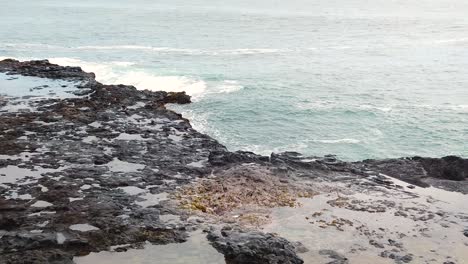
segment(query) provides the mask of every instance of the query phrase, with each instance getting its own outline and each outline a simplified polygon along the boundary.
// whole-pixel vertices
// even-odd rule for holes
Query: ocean
[[[75,65],[96,73],[98,81],[109,84],[121,83],[135,85],[138,89],[185,91],[193,97],[193,104],[169,106],[191,120],[194,128],[212,136],[232,150],[246,150],[264,154],[285,151],[297,151],[307,155],[335,154],[343,160],[358,160],[370,158],[386,158],[417,155],[438,157],[446,155],[468,156],[468,0],[317,0],[269,1],[222,0],[218,1],[200,0],[187,1],[177,0],[82,0],[78,1],[38,0],[0,1],[0,58],[45,59],[64,65]]]

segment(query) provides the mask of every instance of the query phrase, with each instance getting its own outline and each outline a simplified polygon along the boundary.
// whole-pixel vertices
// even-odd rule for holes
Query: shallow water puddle
[[[56,172],[64,169],[64,167],[62,167],[58,169],[47,169],[40,167],[35,167],[32,171],[32,169],[21,168],[17,166],[9,165],[3,168],[0,168],[0,185],[3,185],[5,183],[14,183],[18,181],[27,177],[37,178],[41,177],[42,174],[52,172]]]
[[[86,137],[82,139],[82,142],[86,143],[91,144],[95,143],[99,141],[99,140],[100,139],[95,136],[86,136]]]
[[[74,224],[69,227],[71,230],[85,232],[97,230],[99,230],[100,229],[96,227],[88,224]]]
[[[155,205],[159,204],[162,201],[168,200],[168,193],[164,192],[156,194],[153,194],[148,191],[150,190],[140,188],[135,186],[125,186],[123,187],[118,187],[118,190],[119,189],[130,195],[138,196],[137,201],[135,201],[135,204],[142,206],[144,208]]]
[[[434,260],[441,263],[449,257],[457,263],[468,258],[467,245],[464,245],[463,229],[467,222],[457,216],[464,213],[468,204],[468,196],[432,188],[425,189],[419,187],[415,190],[408,190],[420,196],[413,197],[400,191],[390,190],[386,192],[358,193],[350,195],[343,195],[335,193],[317,195],[313,199],[304,198],[300,199],[302,206],[298,208],[275,208],[272,212],[272,222],[264,227],[264,231],[276,233],[292,241],[299,241],[310,251],[300,254],[304,259],[305,263],[327,263],[326,259],[321,261],[324,257],[319,254],[320,250],[327,249],[333,250],[347,257],[351,263],[394,263],[393,259],[380,257],[383,251],[389,251],[396,250],[396,255],[403,256],[411,254],[414,262]],[[336,200],[338,204],[333,206],[329,203]],[[440,214],[441,207],[446,214]],[[401,216],[400,211],[408,216]],[[398,197],[406,194],[406,198]],[[403,186],[409,185],[403,182]],[[339,205],[343,201],[343,206]]]
[[[5,197],[7,200],[12,199],[27,200],[31,200],[32,198],[33,197],[29,194],[26,194],[20,195],[16,192],[11,190],[9,195],[5,195]]]
[[[113,160],[102,166],[107,166],[111,172],[134,172],[145,168],[145,165],[141,164],[133,163],[122,161],[117,158],[114,158]]]
[[[146,190],[138,187],[132,186],[125,186],[123,187],[118,187],[118,189],[122,190],[126,193],[130,195],[138,195],[146,192]]]
[[[183,137],[176,135],[168,135],[168,138],[177,143],[181,142],[183,139]]]
[[[114,140],[121,140],[130,141],[134,140],[141,141],[147,141],[152,139],[144,138],[139,134],[136,134],[120,133],[118,137],[114,138]]]
[[[21,76],[21,78],[15,78],[20,75],[8,75],[4,73],[0,73],[0,84],[2,88],[0,91],[0,93],[9,96],[17,97],[30,96],[41,96],[45,97],[50,98],[50,93],[54,93],[54,97],[60,97],[62,98],[77,97],[77,96],[70,92],[78,89],[76,87],[77,83],[68,81],[60,80],[54,80],[46,78],[42,78],[29,76]]]
[[[17,78],[13,75],[7,75],[3,73],[0,73],[0,97],[4,97],[8,98],[7,104],[0,108],[1,111],[13,112],[24,111],[35,111],[34,102],[46,98],[54,98],[61,99],[82,97],[73,93],[80,90],[76,87],[77,83],[63,80],[54,80],[36,77],[25,76],[21,76],[21,78]]]
[[[155,205],[159,204],[162,201],[168,200],[168,193],[163,192],[163,193],[156,194],[146,193],[145,194],[140,196],[143,200],[139,201],[134,202],[144,208]]]
[[[53,204],[48,202],[39,200],[40,201],[36,201],[33,205],[32,203],[31,207],[44,208],[48,207],[53,206]]]
[[[107,251],[96,253],[92,253],[83,257],[76,257],[73,259],[76,264],[126,264],[130,263],[135,264],[152,264],[156,263],[161,264],[225,264],[224,256],[216,251],[208,242],[205,235],[200,230],[192,233],[187,242],[183,243],[163,245],[152,245],[151,243],[147,242],[144,249],[130,249],[125,252],[111,252]]]
[[[186,165],[188,166],[198,168],[203,168],[205,163],[209,160],[206,159],[205,159],[198,161],[189,163],[189,164]]]

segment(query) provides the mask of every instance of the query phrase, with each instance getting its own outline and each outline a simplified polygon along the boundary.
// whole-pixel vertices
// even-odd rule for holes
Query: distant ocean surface
[[[186,91],[194,97],[194,104],[172,107],[191,120],[195,128],[216,138],[231,150],[247,150],[264,154],[289,150],[311,155],[335,154],[346,160],[355,160],[419,155],[426,156],[460,155],[468,158],[468,1],[462,0],[224,0],[217,1],[201,0],[18,0],[12,1],[0,0],[0,56],[22,59],[50,59],[53,63],[82,66],[84,70],[95,72],[99,81],[110,84],[116,83],[131,84],[140,89]]]

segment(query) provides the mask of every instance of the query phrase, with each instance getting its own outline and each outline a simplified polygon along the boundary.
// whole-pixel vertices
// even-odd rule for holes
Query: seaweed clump
[[[275,207],[294,207],[300,205],[297,198],[306,197],[312,197],[316,193],[306,187],[302,187],[295,185],[291,179],[286,179],[274,174],[271,170],[257,165],[248,166],[244,166],[234,167],[210,178],[204,179],[184,187],[180,189],[176,196],[179,201],[182,208],[215,215],[223,215],[236,209],[256,207],[272,208]]]

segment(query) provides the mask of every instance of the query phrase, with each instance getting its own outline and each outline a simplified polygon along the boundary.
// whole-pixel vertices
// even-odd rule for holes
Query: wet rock
[[[295,241],[297,242],[293,242],[293,244],[297,253],[304,253],[309,252],[309,249],[304,246],[301,242]]]
[[[14,229],[20,226],[24,220],[20,217],[17,217],[20,215],[14,214],[7,215],[5,214],[0,214],[0,230],[4,230],[9,231]]]
[[[209,157],[209,161],[212,165],[219,166],[230,165],[239,163],[243,163],[260,162],[267,161],[270,159],[267,157],[258,155],[251,152],[242,151],[230,152],[223,150],[215,151],[210,153]]]
[[[335,164],[335,161],[331,162],[330,158],[324,157],[326,158],[310,157],[305,157],[301,154],[296,152],[284,152],[282,153],[272,153],[270,159],[271,163],[277,165],[281,165],[292,168],[299,169],[307,169],[324,170],[326,171],[331,169],[326,164]]]
[[[393,214],[396,216],[399,216],[408,217],[408,214],[405,212],[401,210],[397,211]]]
[[[448,182],[440,181],[436,182],[441,186],[443,186],[450,190],[468,192],[467,184],[464,181],[468,176],[468,159],[464,159],[456,156],[449,156],[441,158],[426,158],[420,157],[393,159],[375,160],[365,160],[361,162],[353,163],[356,165],[397,178],[413,185],[421,187],[428,187],[429,185],[427,179],[442,179],[449,180]],[[461,188],[458,185],[452,185],[449,181],[463,181],[459,182],[465,187]]]
[[[33,234],[25,232],[8,232],[1,237],[0,244],[0,253],[11,253],[20,250],[22,251],[27,250],[32,250],[52,248],[57,244],[56,238],[55,234],[50,233],[38,234]]]
[[[386,250],[386,251],[381,252],[380,256],[384,258],[388,258],[392,259],[398,264],[404,263],[408,263],[412,261],[413,259],[413,254],[399,255],[394,252]]]
[[[349,262],[349,260],[344,256],[340,254],[333,250],[320,250],[319,253],[321,255],[327,256],[333,260],[327,263],[328,264],[348,264]]]
[[[441,158],[429,158],[415,157],[411,159],[419,162],[423,166],[429,177],[439,178],[457,181],[461,181],[465,180],[468,176],[468,159],[464,159],[456,156],[448,156]]]
[[[61,250],[53,249],[47,250],[33,250],[22,252],[22,254],[9,253],[1,255],[3,256],[0,259],[0,264],[7,264],[30,263],[37,263],[60,264],[74,264],[72,255]]]
[[[377,248],[384,248],[383,244],[378,242],[374,240],[370,240],[369,243],[371,245],[372,245]]]
[[[165,103],[188,104],[189,103],[191,103],[191,97],[184,92],[169,92],[164,100]]]
[[[46,78],[57,79],[80,79],[94,80],[95,76],[93,73],[86,73],[82,71],[80,67],[68,67],[60,66],[55,64],[51,64],[48,60],[37,60],[21,62],[16,60],[10,59],[6,59],[0,62],[0,72],[7,72],[10,74],[18,74],[26,76],[34,76]]]
[[[402,248],[403,246],[404,245],[400,242],[398,242],[392,239],[388,239],[388,242],[390,246],[393,246],[398,248]]]
[[[420,180],[426,176],[424,169],[421,164],[416,161],[409,159],[386,159],[384,160],[365,160],[356,164],[364,165],[367,169],[394,177],[414,185],[422,187],[427,187],[429,186]]]
[[[295,252],[295,248],[293,244],[283,238],[267,233],[263,233],[254,231],[250,232],[246,232],[241,230],[233,230],[223,229],[220,234],[213,232],[209,233],[208,238],[212,244],[220,253],[224,254],[227,263],[231,264],[252,263],[250,264],[282,263],[287,264],[304,263],[303,260],[299,258]]]
[[[6,200],[0,199],[0,212],[4,214],[2,215],[5,217],[7,217],[6,213],[11,212],[17,211],[21,211],[26,210],[26,206],[23,203],[15,201]]]

